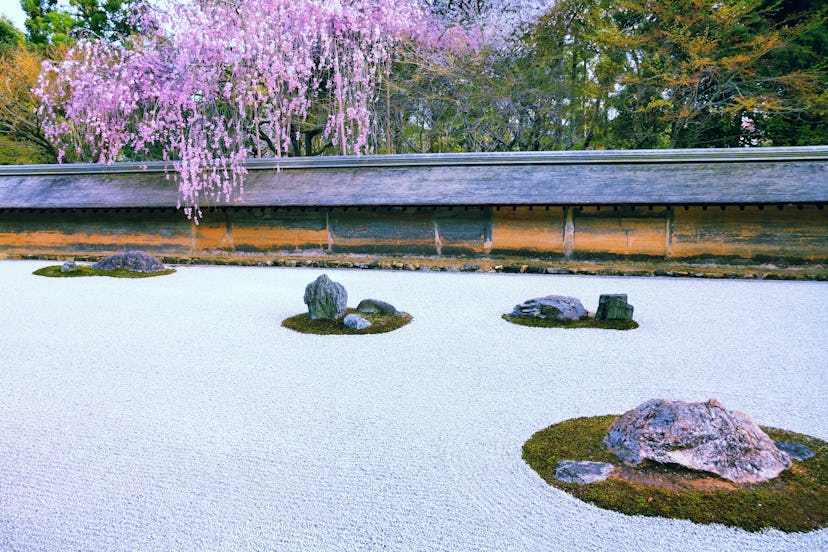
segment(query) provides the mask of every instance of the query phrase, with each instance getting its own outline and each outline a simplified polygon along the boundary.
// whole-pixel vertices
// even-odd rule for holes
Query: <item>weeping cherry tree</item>
[[[313,109],[325,111],[324,135],[343,155],[368,152],[371,112],[377,89],[397,45],[409,40],[427,40],[435,31],[435,22],[412,0],[201,0],[193,2],[137,3],[132,18],[138,33],[118,42],[80,39],[61,62],[45,62],[35,92],[41,102],[39,110],[46,136],[59,146],[59,159],[103,162],[158,158],[171,162],[179,190],[179,206],[197,221],[201,215],[200,205],[216,201],[231,201],[242,195],[245,176],[244,162],[249,156],[288,155],[298,126]]]

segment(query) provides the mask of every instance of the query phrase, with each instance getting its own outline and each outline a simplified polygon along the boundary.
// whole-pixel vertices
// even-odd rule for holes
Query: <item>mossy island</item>
[[[347,307],[347,292],[342,284],[333,281],[324,274],[306,286],[304,297],[304,301],[308,308],[308,312],[288,318],[282,322],[282,326],[302,333],[309,333],[322,335],[339,334],[349,335],[386,333],[397,329],[409,323],[413,318],[410,314],[398,311],[393,305],[384,301],[373,299],[363,299],[355,309]]]
[[[813,454],[791,462],[791,466],[772,478],[761,482],[737,483],[711,473],[687,468],[677,464],[645,460],[634,466],[625,463],[607,447],[606,440],[612,425],[620,416],[608,415],[570,419],[550,426],[536,433],[524,444],[522,457],[547,483],[597,507],[628,514],[690,520],[697,523],[727,525],[755,532],[770,528],[788,532],[806,532],[828,527],[828,443],[813,437],[781,429],[761,426],[761,430],[783,450],[785,445],[793,444]],[[606,479],[585,483],[563,481],[556,476],[559,466],[573,460],[600,465],[612,464],[612,470]]]
[[[158,259],[142,251],[134,250],[105,257],[91,265],[79,265],[72,261],[67,261],[60,265],[49,266],[33,271],[34,275],[63,278],[102,276],[121,278],[143,278],[166,275],[176,271],[173,269],[169,269]]]

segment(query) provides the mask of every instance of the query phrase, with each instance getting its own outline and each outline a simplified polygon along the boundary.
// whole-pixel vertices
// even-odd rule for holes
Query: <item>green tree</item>
[[[825,8],[807,9],[794,17],[780,16],[780,4],[757,0],[603,0],[596,2],[561,0],[544,16],[529,37],[539,66],[547,69],[550,94],[561,96],[546,117],[549,132],[562,147],[623,148],[676,148],[801,143],[819,140],[825,114],[825,43],[820,40],[825,32]]]
[[[766,6],[763,0],[617,0],[615,17],[618,33],[613,33],[617,46],[627,51],[629,61],[620,80],[619,106],[622,110],[655,123],[653,136],[634,137],[641,143],[658,144],[657,136],[663,133],[667,138],[667,145],[678,148],[760,144],[766,137],[757,132],[756,120],[783,114],[801,112],[804,100],[820,85],[812,72],[774,64],[771,60],[807,30],[803,25],[775,25],[772,16],[777,6]],[[616,132],[629,132],[628,121],[623,117],[618,120]]]
[[[15,27],[11,20],[5,16],[0,16],[0,55],[11,50],[24,43],[25,43],[26,39],[25,35]]]
[[[771,57],[771,71],[777,72],[796,71],[810,73],[814,86],[803,94],[799,108],[791,112],[772,114],[759,120],[760,130],[774,145],[785,146],[828,144],[828,6],[820,0],[785,0],[773,17],[776,24],[786,26],[799,26],[803,31]]]
[[[129,35],[135,28],[126,15],[129,8],[135,5],[135,0],[69,0],[68,5],[58,0],[21,0],[21,5],[27,16],[26,25],[29,41],[39,46],[71,44],[79,33],[89,33],[107,40],[115,40]]]

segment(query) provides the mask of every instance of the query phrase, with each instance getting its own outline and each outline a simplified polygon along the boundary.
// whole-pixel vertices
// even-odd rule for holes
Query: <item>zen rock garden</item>
[[[363,299],[354,310],[347,308],[348,293],[342,284],[332,281],[328,276],[323,274],[305,287],[304,301],[308,308],[308,313],[298,315],[287,319],[281,324],[290,329],[304,333],[327,334],[362,334],[385,333],[399,328],[409,323],[412,318],[410,314],[398,311],[394,306],[387,302],[375,299]]]
[[[548,483],[598,506],[632,514],[684,518],[703,523],[717,522],[753,530],[769,527],[790,531],[810,530],[828,525],[828,442],[774,428],[761,428],[746,414],[728,409],[715,399],[697,403],[652,399],[621,415],[567,420],[536,433],[524,446],[524,458]]]
[[[599,507],[628,514],[686,519],[701,523],[719,523],[756,531],[773,528],[789,532],[828,528],[828,442],[777,428],[760,427],[746,414],[728,409],[715,399],[697,403],[652,398],[623,414],[568,419],[537,432],[523,446],[523,459],[550,485]],[[355,308],[349,308],[346,287],[323,274],[305,286],[303,299],[308,311],[283,320],[283,327],[302,333],[360,335],[391,332],[410,323],[413,316],[378,298],[362,298]],[[595,313],[590,313],[576,296],[550,295],[526,299],[501,317],[513,324],[547,328],[637,329],[627,294],[600,294]],[[171,273],[161,261],[141,251],[129,251],[101,259],[92,265],[80,265],[73,261],[38,270],[35,274],[57,277],[104,275],[123,277],[143,277]]]
[[[543,327],[557,327],[572,328],[581,327],[611,329],[631,329],[639,326],[633,319],[634,305],[628,304],[627,294],[602,294],[599,299],[599,305],[595,315],[590,314],[578,298],[558,295],[552,295],[529,299],[515,306],[511,313],[502,315],[504,319],[515,324],[528,326]]]

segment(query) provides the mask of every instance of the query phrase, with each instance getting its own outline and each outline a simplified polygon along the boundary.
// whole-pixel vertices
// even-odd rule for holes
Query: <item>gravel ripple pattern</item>
[[[828,283],[751,281],[182,266],[172,275],[149,279],[50,279],[31,276],[44,262],[1,261],[0,274],[0,551],[104,550],[336,550],[811,551],[828,549],[828,529],[805,534],[759,533],[676,520],[628,516],[595,508],[547,485],[521,459],[521,446],[534,432],[567,418],[623,412],[654,396],[700,402],[713,397],[765,424],[828,439],[828,308]],[[345,285],[351,298],[379,297],[414,315],[414,322],[392,333],[364,336],[308,336],[279,327],[283,319],[306,310],[302,300],[305,285],[324,272]],[[628,293],[641,327],[631,331],[539,329],[511,325],[499,317],[523,299],[551,294],[576,296],[593,312],[601,293]]]

